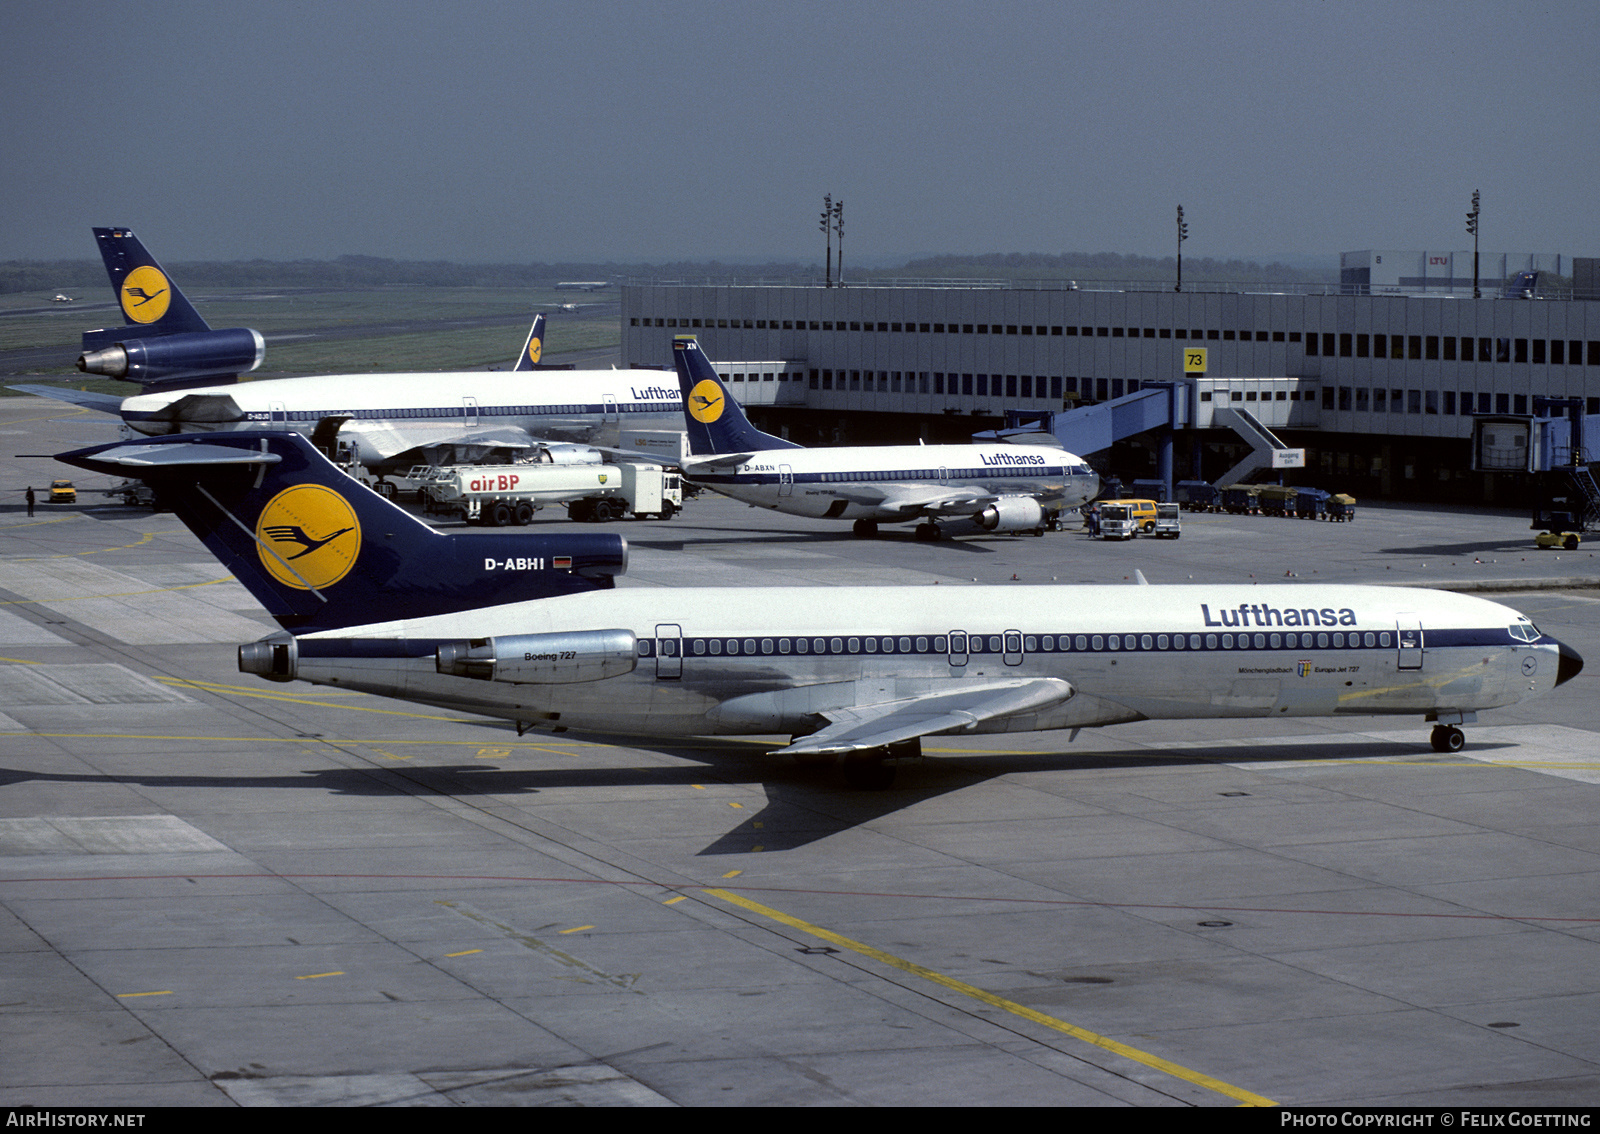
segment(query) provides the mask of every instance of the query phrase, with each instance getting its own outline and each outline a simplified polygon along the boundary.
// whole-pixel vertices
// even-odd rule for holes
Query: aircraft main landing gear
[[[897,761],[921,758],[920,737],[887,746],[849,754],[844,757],[842,765],[847,785],[860,790],[885,790],[892,786],[895,776]]]
[[[920,541],[937,542],[943,535],[937,525],[931,522],[925,522],[918,525],[915,530],[915,538]]]
[[[878,524],[874,521],[863,519],[856,519],[853,524],[853,535],[859,538],[868,538],[876,536],[878,531]]]
[[[1459,727],[1452,725],[1437,725],[1430,731],[1430,744],[1436,752],[1445,753],[1454,753],[1462,750],[1465,743],[1465,734]]]

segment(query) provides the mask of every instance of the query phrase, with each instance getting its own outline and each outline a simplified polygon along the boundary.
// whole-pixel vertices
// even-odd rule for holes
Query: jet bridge
[[[1304,449],[1290,449],[1271,431],[1275,428],[1317,428],[1319,423],[1318,380],[1289,378],[1228,378],[1218,377],[1144,383],[1140,389],[1110,401],[1063,412],[1007,411],[1007,428],[974,434],[974,441],[1023,441],[1046,433],[1071,452],[1082,456],[1107,450],[1114,442],[1148,431],[1157,432],[1159,476],[1171,496],[1173,481],[1173,433],[1180,429],[1229,428],[1251,445],[1252,452],[1217,481],[1218,486],[1238,482],[1261,468],[1296,468],[1304,466]]]
[[[1584,398],[1533,398],[1534,415],[1477,415],[1473,422],[1472,469],[1477,472],[1530,474],[1533,495],[1531,528],[1550,532],[1593,531],[1600,527],[1600,487],[1592,475],[1586,438],[1600,435],[1600,416],[1583,414]]]

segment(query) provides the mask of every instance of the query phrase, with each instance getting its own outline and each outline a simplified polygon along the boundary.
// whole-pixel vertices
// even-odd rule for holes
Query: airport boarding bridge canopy
[[[1304,450],[1287,447],[1272,431],[1276,429],[1317,429],[1320,422],[1319,379],[1240,377],[1189,377],[1166,382],[1146,382],[1141,389],[1114,400],[1067,411],[1035,414],[1020,411],[1007,416],[1017,419],[1005,429],[974,434],[976,440],[1021,440],[1029,435],[1050,434],[1067,450],[1083,456],[1108,450],[1113,443],[1148,431],[1157,431],[1164,450],[1169,447],[1173,429],[1230,429],[1250,444],[1253,452],[1220,479],[1219,484],[1235,483],[1258,469],[1304,467]],[[1163,460],[1165,479],[1170,481],[1170,453]]]

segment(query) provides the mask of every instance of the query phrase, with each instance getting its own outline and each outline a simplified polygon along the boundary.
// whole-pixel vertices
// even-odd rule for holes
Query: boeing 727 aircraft
[[[297,434],[257,432],[113,443],[61,455],[74,467],[145,479],[287,630],[240,649],[240,670],[277,681],[303,680],[538,726],[652,737],[722,734],[785,734],[778,753],[840,758],[856,783],[886,787],[894,759],[918,754],[924,735],[1084,728],[1145,719],[1386,715],[1430,720],[1436,750],[1458,751],[1475,713],[1536,697],[1578,674],[1583,659],[1514,610],[1485,599],[1429,590],[1338,585],[965,588],[889,587],[606,589],[626,557],[594,535],[441,536],[342,473]]]
[[[989,531],[1043,533],[1048,514],[1091,500],[1099,489],[1098,475],[1078,457],[1059,448],[1005,445],[876,446],[807,449],[754,428],[704,355],[694,336],[675,336],[673,347],[692,459],[682,464],[687,479],[736,499],[792,515],[853,520],[856,536],[875,535],[878,523],[921,522],[916,530],[918,539],[941,539],[940,521],[970,520]]]
[[[250,329],[211,330],[129,228],[96,228],[94,232],[129,326],[85,332],[80,370],[140,382],[145,392],[127,399],[37,385],[13,387],[119,415],[133,430],[150,436],[275,427],[314,435],[331,450],[336,439],[349,445],[358,461],[380,475],[420,464],[472,463],[493,453],[514,454],[531,448],[535,439],[617,446],[621,429],[681,430],[679,395],[674,383],[658,370],[563,370],[556,376],[524,373],[540,369],[542,315],[519,358],[515,376],[504,372],[409,373],[320,376],[235,383],[238,374],[258,366],[265,350],[262,335]]]

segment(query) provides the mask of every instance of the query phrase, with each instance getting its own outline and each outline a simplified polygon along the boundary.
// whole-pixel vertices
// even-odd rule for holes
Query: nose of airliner
[[[1557,674],[1555,684],[1559,686],[1577,676],[1583,667],[1583,658],[1573,649],[1564,643],[1558,642],[1559,657]]]

